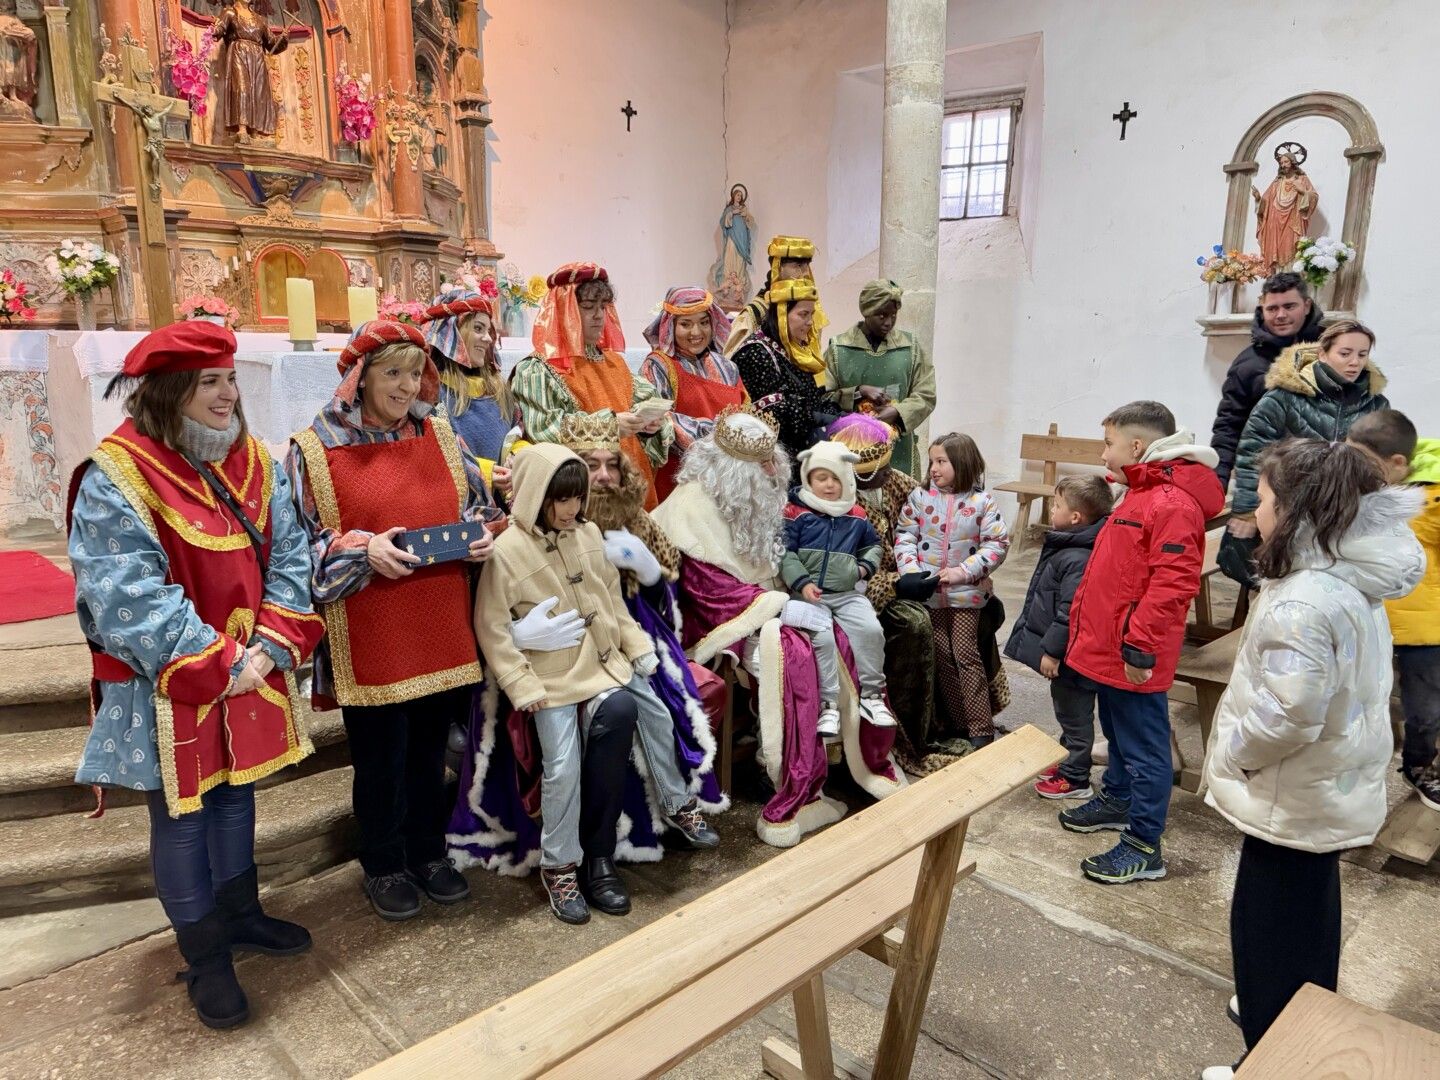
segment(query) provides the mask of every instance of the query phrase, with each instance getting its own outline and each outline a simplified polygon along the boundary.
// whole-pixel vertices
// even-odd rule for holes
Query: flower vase
[[[97,325],[94,296],[89,292],[75,294],[76,316],[77,326],[80,331],[96,331]]]
[[[191,321],[207,322],[215,325],[226,326],[226,317],[222,315],[208,315],[194,316]]]
[[[528,308],[524,304],[515,303],[508,306],[505,315],[505,336],[520,338],[528,338],[530,334],[528,312]]]
[[[1208,295],[1207,314],[1212,315],[1217,314],[1217,310],[1221,286],[1221,282],[1210,282],[1208,285]]]

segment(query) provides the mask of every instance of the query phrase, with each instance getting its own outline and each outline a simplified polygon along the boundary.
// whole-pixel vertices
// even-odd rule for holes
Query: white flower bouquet
[[[69,297],[83,297],[113,283],[118,276],[120,264],[116,256],[90,241],[78,239],[66,239],[46,260],[47,270]]]
[[[1330,275],[1355,257],[1356,252],[1353,246],[1326,236],[1316,239],[1302,238],[1297,248],[1296,260],[1292,266],[1293,271],[1302,275],[1315,290],[1323,287]]]

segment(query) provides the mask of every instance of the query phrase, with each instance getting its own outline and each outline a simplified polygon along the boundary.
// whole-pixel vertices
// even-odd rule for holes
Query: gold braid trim
[[[122,494],[153,539],[159,544],[158,531],[149,508],[139,491],[132,486],[127,476],[122,472],[111,458],[98,448],[91,456],[91,460]],[[163,545],[161,549],[163,555]]]
[[[777,591],[767,591],[761,593],[745,610],[730,620],[715,627],[689,650],[690,658],[701,664],[706,664],[724,648],[756,632],[772,619],[778,617],[789,598],[785,593]]]
[[[463,516],[468,500],[469,484],[455,434],[448,418],[443,409],[435,409],[430,416],[431,427],[457,488],[458,502],[458,512]]]
[[[250,546],[249,536],[243,531],[217,537],[198,528],[160,497],[144,478],[127,451],[116,447],[108,447],[103,442],[94,455],[94,459],[134,505],[143,505],[159,515],[182,539],[193,546],[212,551],[230,551],[241,550]],[[153,517],[146,513],[150,530],[154,532]],[[214,509],[213,494],[208,505]]]
[[[324,447],[316,433],[308,428],[292,436],[292,440],[301,451],[307,468],[307,477],[323,524],[328,530],[341,532],[338,503],[329,471]]]
[[[217,631],[217,637],[213,642],[196,653],[191,654],[172,660],[160,673],[157,685],[157,694],[168,695],[168,685],[171,678],[179,669],[193,663],[207,659],[221,648],[225,641],[225,635]]]
[[[298,648],[281,634],[267,626],[261,624],[255,631],[283,648],[290,654],[293,664],[298,667],[302,662],[302,657]]]

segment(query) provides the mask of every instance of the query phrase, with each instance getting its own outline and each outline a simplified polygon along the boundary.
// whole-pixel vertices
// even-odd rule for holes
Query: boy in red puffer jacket
[[[1211,448],[1195,445],[1193,433],[1178,429],[1170,409],[1158,402],[1140,401],[1120,407],[1103,421],[1105,444],[1102,460],[1116,481],[1128,489],[1101,531],[1072,604],[1066,665],[1099,684],[1099,723],[1110,745],[1102,792],[1083,806],[1059,814],[1062,827],[1079,832],[1121,830],[1120,842],[1110,851],[1082,861],[1084,876],[1107,884],[1165,877],[1161,843],[1173,780],[1167,695],[1181,650],[1188,607],[1199,589],[1207,520],[1221,511],[1225,497],[1214,472],[1219,457]]]

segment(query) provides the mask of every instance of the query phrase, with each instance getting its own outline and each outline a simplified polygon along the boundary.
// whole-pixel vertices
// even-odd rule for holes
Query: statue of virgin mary
[[[751,261],[751,238],[756,222],[747,207],[748,191],[744,185],[737,183],[731,188],[729,201],[720,218],[721,246],[720,255],[708,273],[708,289],[723,310],[732,311],[740,309],[748,301],[751,291],[750,265]]]

